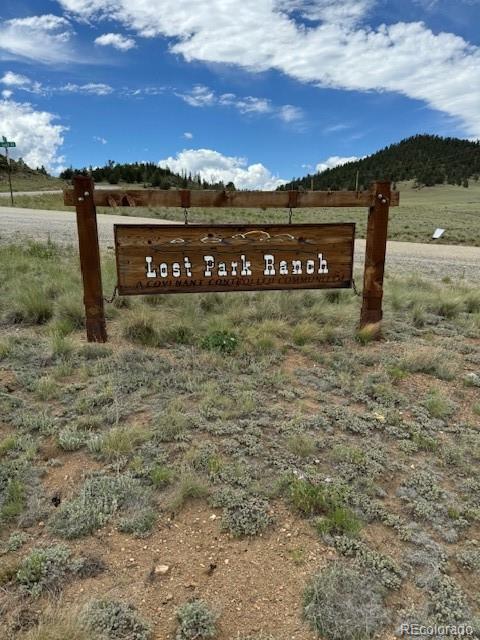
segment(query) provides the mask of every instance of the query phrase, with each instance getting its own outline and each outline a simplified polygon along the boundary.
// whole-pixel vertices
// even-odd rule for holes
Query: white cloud
[[[321,162],[316,165],[316,171],[321,172],[331,168],[351,162],[354,162],[362,158],[356,156],[344,157],[336,156],[332,156]]]
[[[196,107],[200,107],[211,106],[216,103],[217,100],[214,91],[202,85],[197,85],[188,93],[182,93],[176,92],[175,94],[191,106]]]
[[[159,166],[168,167],[175,172],[186,172],[201,176],[201,178],[211,182],[222,181],[226,184],[232,180],[236,187],[242,189],[250,189],[273,190],[287,181],[273,175],[263,164],[259,163],[248,165],[247,160],[243,158],[226,156],[214,150],[208,149],[188,149],[180,152],[174,157],[170,157],[159,161]]]
[[[323,133],[329,135],[327,134],[337,133],[337,132],[346,130],[352,127],[351,126],[351,125],[347,123],[336,123],[338,124],[333,124],[329,125],[324,128],[323,129]]]
[[[59,89],[59,91],[63,91],[73,93],[93,94],[96,95],[103,96],[111,94],[114,90],[110,85],[102,83],[89,83],[82,85],[72,83],[68,83]]]
[[[115,33],[107,33],[103,34],[95,39],[95,44],[102,46],[112,46],[117,49],[121,51],[126,51],[135,47],[136,45],[135,40],[131,38]]]
[[[298,107],[291,105],[283,105],[278,111],[278,115],[284,122],[289,123],[298,121],[302,119],[303,115],[302,110]]]
[[[4,90],[2,90],[1,94],[4,99],[8,99],[13,95],[13,91],[6,89]]]
[[[98,142],[103,145],[107,144],[108,140],[103,137],[99,136],[93,136],[93,140],[97,142]]]
[[[197,60],[210,63],[234,64],[253,71],[277,70],[303,82],[329,87],[361,91],[392,91],[423,101],[431,107],[459,119],[469,135],[480,135],[480,48],[451,33],[434,33],[421,22],[403,22],[371,28],[363,24],[376,0],[348,0],[341,2],[330,0],[213,0],[201,3],[188,0],[60,0],[63,7],[84,18],[107,17],[130,28],[144,37],[164,36],[172,39],[171,52],[182,56],[188,61]],[[315,20],[308,26],[298,20],[296,12]]]
[[[45,90],[39,81],[33,81],[26,76],[7,71],[4,75],[0,80],[0,82],[8,86],[16,87],[16,89],[36,94],[45,93]]]
[[[66,18],[49,14],[38,16],[32,16],[25,18],[17,18],[0,22],[0,58],[17,57],[30,59],[36,62],[49,63],[67,62],[75,59],[69,43],[73,32],[70,23]]]
[[[244,98],[240,98],[232,93],[228,93],[218,96],[218,104],[225,106],[231,106],[238,109],[242,113],[271,113],[273,110],[272,106],[269,100],[267,99],[248,96]]]
[[[189,140],[193,139],[193,134],[190,132],[184,132],[183,135],[184,138]]]
[[[23,75],[17,74],[11,71],[6,71],[0,81],[1,83],[10,86],[22,86],[30,84],[31,80],[27,77]]]
[[[233,93],[226,93],[218,95],[214,90],[203,85],[195,85],[191,91],[182,93],[177,91],[175,95],[183,100],[192,107],[209,107],[218,106],[231,107],[236,109],[243,114],[271,114],[288,123],[297,122],[302,119],[303,113],[300,108],[292,105],[285,105],[278,107],[272,104],[270,100],[252,96],[240,97]]]
[[[342,23],[350,26],[355,24],[363,19],[374,4],[375,0],[296,0],[276,0],[277,9],[290,13],[297,11],[306,19],[312,21],[321,21],[331,23]]]
[[[17,146],[10,151],[13,158],[22,157],[27,164],[34,168],[44,165],[49,171],[57,172],[64,159],[58,152],[63,142],[63,133],[67,130],[64,126],[54,123],[56,116],[52,113],[35,110],[29,103],[20,103],[9,100],[2,100],[0,104],[0,121],[2,134],[15,141]]]

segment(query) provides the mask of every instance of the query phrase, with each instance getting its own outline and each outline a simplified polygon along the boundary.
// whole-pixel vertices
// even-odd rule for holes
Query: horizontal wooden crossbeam
[[[374,206],[379,195],[372,191],[237,191],[189,190],[170,190],[148,189],[141,190],[99,189],[94,191],[94,202],[95,206],[114,207],[174,207],[193,208],[198,207],[207,208],[211,207],[232,208],[290,208],[351,207],[370,207]],[[76,206],[79,204],[73,189],[64,190],[64,205]],[[399,192],[392,191],[389,206],[399,206]]]

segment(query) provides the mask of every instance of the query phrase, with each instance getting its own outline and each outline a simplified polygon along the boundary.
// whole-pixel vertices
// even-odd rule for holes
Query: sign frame
[[[195,224],[191,225],[179,224],[114,224],[117,277],[118,295],[156,295],[190,293],[316,289],[351,288],[353,281],[355,223],[318,223],[272,224]],[[162,277],[152,258],[160,251],[161,255],[170,257],[171,264],[177,264],[179,273],[184,272],[184,276],[178,276],[174,284],[169,284],[174,278]],[[140,248],[144,248],[145,261],[137,265],[137,287],[127,285],[126,280],[132,277],[126,272],[133,271],[130,260],[141,255]],[[328,255],[308,253],[308,249],[322,240],[332,248]],[[340,278],[339,270],[344,260],[348,260],[348,277]],[[241,276],[242,257],[248,264],[249,275]],[[204,261],[205,256],[214,258],[216,264],[211,264],[211,275],[207,276],[209,264]],[[128,241],[129,233],[145,236],[143,245],[139,238]],[[280,260],[288,263],[282,267],[290,272],[281,276],[279,270]],[[231,272],[221,276],[218,268],[221,263]],[[184,260],[188,260],[190,277],[185,275]],[[306,262],[295,269],[291,265],[293,260]],[[151,281],[139,270],[150,271]],[[269,259],[265,264],[265,256],[274,257],[275,264]],[[311,273],[306,273],[307,261],[313,262],[309,266]],[[261,265],[255,263],[262,252]],[[235,260],[232,267],[228,265],[232,256]],[[204,274],[199,273],[201,259]],[[320,268],[320,261],[324,261],[324,268]],[[223,254],[225,262],[218,258]],[[300,233],[298,237],[292,236],[296,232]],[[226,279],[233,284],[224,284]],[[338,279],[333,280],[335,271]],[[339,266],[339,257],[343,259]],[[203,281],[208,277],[209,283]],[[250,239],[244,238],[250,234]]]
[[[192,207],[275,208],[368,207],[368,214],[360,328],[371,326],[372,333],[377,338],[381,336],[383,285],[388,228],[389,206],[399,206],[399,193],[391,190],[391,181],[375,181],[367,191],[299,191],[295,190],[267,192],[255,191],[161,190],[155,189],[139,190],[103,189],[95,192],[93,179],[89,176],[77,175],[73,177],[73,189],[64,190],[64,204],[75,206],[79,241],[80,262],[83,282],[87,340],[91,342],[107,342],[107,337],[101,271],[96,209],[97,205],[113,207],[124,206],[178,206],[186,210]]]

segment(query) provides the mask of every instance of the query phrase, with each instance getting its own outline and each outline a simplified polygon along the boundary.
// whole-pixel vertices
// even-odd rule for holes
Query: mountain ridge
[[[419,186],[431,186],[444,183],[468,187],[468,181],[472,178],[477,181],[480,174],[480,141],[474,142],[458,138],[444,137],[426,134],[419,134],[390,145],[364,158],[331,168],[315,174],[309,174],[301,178],[294,178],[278,190],[299,189],[312,189],[312,180],[314,190],[329,190],[356,189],[358,173],[358,190],[368,189],[371,182],[378,180],[389,180],[394,183],[409,180],[415,180]]]

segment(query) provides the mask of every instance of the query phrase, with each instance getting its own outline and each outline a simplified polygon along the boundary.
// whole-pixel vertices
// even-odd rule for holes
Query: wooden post
[[[380,337],[380,324],[383,314],[382,310],[383,284],[386,250],[389,209],[391,194],[391,182],[376,182],[372,184],[371,190],[375,197],[374,205],[369,208],[366,242],[365,264],[364,269],[363,300],[360,323],[360,328],[370,325],[374,326],[376,335]]]
[[[76,175],[73,179],[79,246],[80,261],[83,280],[87,338],[89,342],[106,342],[107,338],[104,309],[99,245],[96,212],[94,201],[94,183],[90,176]]]

